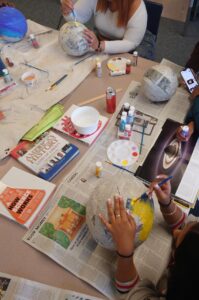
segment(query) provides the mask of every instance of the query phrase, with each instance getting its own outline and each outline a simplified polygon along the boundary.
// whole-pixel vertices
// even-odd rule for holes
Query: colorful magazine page
[[[83,135],[78,133],[73,126],[73,125],[70,118],[71,114],[78,106],[76,105],[72,105],[59,120],[54,126],[54,128],[68,135],[85,143],[89,145],[91,145],[97,138],[106,126],[108,122],[109,119],[107,117],[100,115],[99,120],[98,126],[97,130],[93,133],[88,135]]]
[[[40,136],[40,137],[33,142],[25,141],[20,142],[11,152],[11,156],[12,156],[31,170],[38,176],[46,180],[50,180],[59,172],[73,159],[79,154],[79,149],[75,145],[71,144],[65,139],[61,137],[57,134],[51,131],[48,131]]]
[[[36,217],[41,210],[49,199],[55,188],[55,185],[26,172],[14,167],[7,172],[7,174],[0,180],[0,213],[4,216],[28,228],[29,228],[34,221]]]

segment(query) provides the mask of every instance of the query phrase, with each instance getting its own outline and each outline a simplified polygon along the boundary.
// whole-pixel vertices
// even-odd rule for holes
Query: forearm
[[[78,22],[85,23],[89,21],[89,20],[92,16],[96,9],[96,6],[97,0],[78,0],[74,5],[74,11]],[[71,13],[63,17],[67,20],[65,21],[68,21],[74,20],[74,14]]]
[[[116,274],[115,275],[115,284],[118,291],[123,292],[127,292],[134,287],[139,280],[139,276],[137,272],[136,268],[134,264],[133,257],[127,258],[118,257]]]
[[[160,207],[163,217],[168,225],[173,230],[180,227],[184,222],[186,214],[180,209],[180,207],[176,205],[173,201],[172,199],[169,206],[164,206],[160,205]]]

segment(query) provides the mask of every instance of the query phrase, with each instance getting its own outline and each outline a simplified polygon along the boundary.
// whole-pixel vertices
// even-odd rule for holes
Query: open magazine
[[[14,276],[0,272],[0,300],[57,300],[101,300],[98,298],[68,290],[54,287],[37,282]]]
[[[107,148],[112,142],[116,140],[117,130],[115,126],[115,118],[121,108],[119,106],[111,121],[106,129],[95,143],[62,182],[48,206],[42,213],[32,227],[24,237],[24,241],[33,247],[52,258],[57,263],[94,287],[110,299],[120,299],[115,289],[113,280],[116,260],[116,254],[99,246],[92,237],[86,224],[85,218],[86,204],[89,198],[99,181],[95,174],[95,167],[96,161],[101,161],[103,165],[102,177],[104,178],[116,175],[125,171],[106,163],[107,157]],[[167,229],[158,206],[157,201],[155,201],[155,219],[153,229],[148,239],[140,246],[135,250],[135,263],[141,278],[146,278],[152,281],[156,284],[166,267],[169,259],[171,246],[171,235]],[[145,136],[144,141],[143,150],[136,163],[128,167],[130,171],[134,172],[140,164],[142,164],[161,130],[163,124],[170,114],[176,116],[176,101],[182,109],[177,121],[182,122],[186,110],[188,105],[187,96],[178,90],[174,96],[169,102],[159,105],[151,103],[143,95],[140,91],[140,84],[136,82],[132,82],[125,94],[120,105],[127,101],[137,109],[147,111],[158,120],[150,136]],[[138,132],[133,132],[133,140],[138,146],[141,140],[141,134]]]

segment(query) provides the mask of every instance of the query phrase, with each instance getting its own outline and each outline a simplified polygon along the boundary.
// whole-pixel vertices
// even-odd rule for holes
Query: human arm
[[[114,197],[114,208],[110,199],[109,199],[107,203],[108,216],[109,220],[107,220],[101,215],[99,215],[101,221],[107,229],[112,235],[112,237],[115,243],[118,255],[117,264],[116,274],[115,275],[116,287],[120,292],[125,292],[133,288],[139,279],[139,278],[133,259],[134,245],[134,241],[136,228],[135,223],[132,216],[125,211],[123,199],[120,197]]]
[[[185,214],[176,203],[172,200],[171,195],[171,186],[169,180],[160,187],[157,183],[168,176],[164,175],[160,175],[158,176],[157,176],[155,181],[152,182],[149,188],[149,193],[150,195],[154,191],[157,197],[163,217],[170,228],[173,230],[180,227],[184,222],[185,218]]]
[[[196,73],[199,72],[199,42],[198,42],[195,47],[185,67],[188,68],[188,67],[193,69]]]
[[[121,38],[117,38],[117,29],[118,31],[121,29],[116,27],[115,32],[115,37],[114,39],[114,34],[112,31],[111,34],[111,40],[105,42],[104,48],[104,52],[112,54],[129,52],[135,49],[141,42],[143,38],[146,31],[147,21],[147,14],[145,6],[143,2],[142,1],[140,5],[137,9],[133,15],[129,20],[125,29],[124,34],[122,40]],[[107,29],[105,28],[104,27],[105,32],[109,33]],[[98,29],[98,25],[96,22],[96,26]],[[104,25],[100,25],[105,27],[105,22]],[[103,31],[101,32],[103,36]]]
[[[79,21],[81,23],[85,23],[90,20],[96,9],[97,1],[98,0],[81,0],[77,1],[74,5],[72,0],[61,0],[62,12],[64,17],[66,21],[70,21],[74,20],[74,16],[72,12],[73,9],[74,11],[78,22]]]

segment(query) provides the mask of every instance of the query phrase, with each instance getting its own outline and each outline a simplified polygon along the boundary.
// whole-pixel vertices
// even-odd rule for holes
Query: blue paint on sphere
[[[1,8],[0,9],[0,38],[7,41],[12,42],[16,42],[22,39],[25,35],[27,31],[27,24],[26,19],[22,13],[18,10],[16,8],[10,7],[3,7]]]

